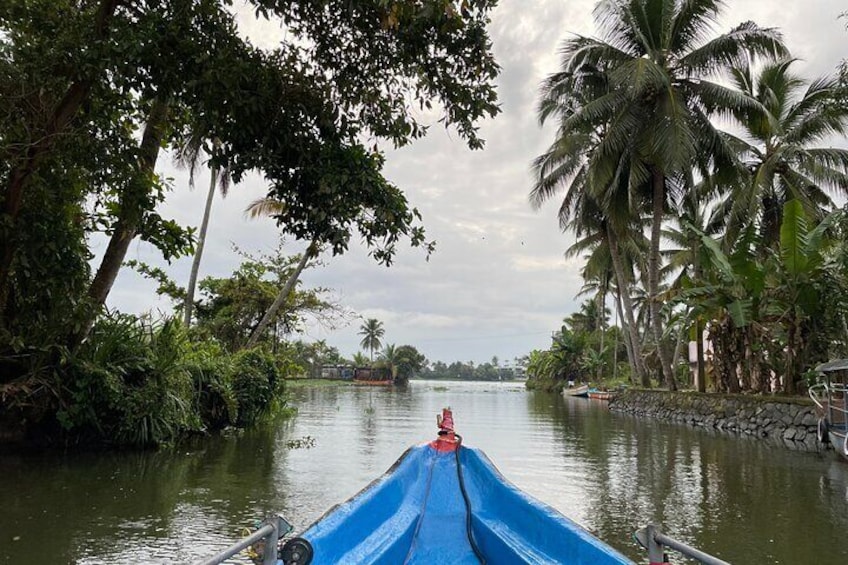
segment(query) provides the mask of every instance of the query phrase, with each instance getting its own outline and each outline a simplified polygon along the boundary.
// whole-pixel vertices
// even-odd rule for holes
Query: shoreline
[[[819,444],[816,433],[818,419],[811,401],[803,397],[792,397],[729,395],[706,393],[636,389],[631,389],[623,392],[610,401],[610,410],[643,418],[649,418],[686,425],[695,428],[709,429],[737,436],[753,437],[794,450],[813,452],[823,451],[825,447]]]

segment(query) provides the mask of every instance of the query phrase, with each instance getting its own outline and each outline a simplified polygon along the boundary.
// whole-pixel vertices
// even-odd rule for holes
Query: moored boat
[[[588,397],[589,393],[589,385],[582,385],[580,386],[565,388],[562,390],[564,396],[575,397]]]
[[[446,409],[439,421],[439,438],[431,443],[411,448],[380,478],[349,500],[335,507],[297,537],[284,544],[281,552],[283,565],[350,563],[459,564],[492,564],[559,563],[577,565],[633,564],[630,560],[555,510],[535,500],[508,482],[481,451],[461,445],[461,437],[454,432],[451,412]]]
[[[352,383],[357,385],[380,386],[390,386],[394,384],[394,379],[392,373],[387,368],[381,367],[359,367],[354,370]]]
[[[599,400],[608,401],[616,394],[612,391],[593,389],[588,390],[588,398],[593,399]]]
[[[815,371],[822,377],[822,381],[810,387],[809,394],[816,406],[816,411],[819,418],[817,426],[817,440],[824,445],[831,445],[844,459],[848,461],[848,376],[848,359],[841,359],[822,364],[816,367]]]

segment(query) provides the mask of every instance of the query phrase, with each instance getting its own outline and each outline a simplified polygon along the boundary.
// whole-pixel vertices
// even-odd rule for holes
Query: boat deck
[[[332,509],[301,535],[312,544],[315,564],[347,563],[414,564],[450,563],[459,565],[480,563],[469,540],[467,525],[467,507],[461,491],[455,452],[440,452],[428,445],[409,449],[389,472],[350,500]],[[577,565],[633,564],[629,560],[554,510],[531,498],[506,481],[482,453],[474,449],[460,448],[460,459],[464,484],[472,511],[471,529],[474,541],[488,564],[559,563]]]

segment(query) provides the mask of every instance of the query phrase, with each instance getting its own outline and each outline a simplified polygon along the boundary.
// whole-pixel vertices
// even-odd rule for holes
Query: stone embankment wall
[[[804,399],[774,399],[766,397],[747,397],[739,395],[721,395],[680,392],[637,390],[626,390],[610,402],[610,410],[716,430],[774,440],[790,448],[811,451],[818,451],[816,432],[817,419],[812,402]]]

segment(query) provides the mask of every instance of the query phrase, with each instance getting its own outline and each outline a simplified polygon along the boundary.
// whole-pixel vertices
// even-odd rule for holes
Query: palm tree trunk
[[[696,388],[698,392],[706,392],[706,380],[704,356],[703,328],[700,317],[698,317],[695,322],[696,352],[697,365],[696,378],[697,379]]]
[[[210,215],[220,169],[214,163],[211,168],[211,178],[201,225],[198,237],[196,249],[192,264],[184,305],[184,323],[187,328],[190,327],[192,314],[194,297],[201,259],[205,243]]]
[[[789,395],[794,395],[796,392],[795,382],[797,374],[796,360],[798,327],[797,318],[791,309],[787,326],[787,342],[785,355],[784,374],[783,378],[784,392]]]
[[[624,339],[624,343],[628,358],[628,362],[631,370],[631,380],[634,384],[641,383],[638,369],[634,359],[632,341],[627,323],[624,319],[621,294],[619,292],[617,296],[616,305],[618,316],[621,321],[622,327],[622,332]]]
[[[79,345],[87,336],[114,283],[131,242],[135,237],[145,212],[142,203],[150,189],[155,167],[168,123],[169,103],[160,98],[155,98],[152,104],[140,146],[139,170],[121,195],[119,213],[114,230],[97,272],[88,290],[88,303],[89,309],[77,332],[70,338],[69,345],[72,349]]]
[[[612,370],[612,377],[614,381],[617,377],[618,346],[619,331],[616,331],[614,337],[613,365]],[[620,318],[619,313],[621,309],[620,303],[620,299],[617,297],[615,297],[616,303],[616,313],[615,326],[618,327],[618,322]]]
[[[665,382],[668,390],[676,390],[677,388],[672,370],[670,357],[663,336],[663,325],[661,316],[659,298],[660,254],[660,245],[662,224],[664,213],[665,181],[664,174],[656,168],[652,168],[653,204],[653,222],[651,232],[651,247],[648,260],[648,294],[651,325],[656,343]]]
[[[598,297],[599,304],[598,321],[598,327],[600,332],[599,349],[599,359],[602,359],[604,348],[605,331],[603,322],[605,305],[605,294],[603,288]],[[603,368],[603,362],[598,366],[597,375],[598,380],[602,380]]]
[[[686,328],[682,327],[678,332],[673,353],[672,362],[672,367],[677,367],[679,363],[680,358],[682,354],[684,336],[686,332]],[[687,346],[687,360],[688,358],[688,344]]]
[[[632,356],[631,361],[636,370],[636,375],[639,381],[645,388],[650,387],[650,379],[646,370],[642,359],[640,342],[636,330],[636,324],[633,315],[634,310],[629,291],[629,285],[625,276],[618,245],[615,235],[611,232],[606,235],[609,242],[611,255],[619,289],[619,294],[623,303],[623,308],[630,338],[631,345],[630,352]]]
[[[304,252],[294,272],[291,274],[275,300],[252,333],[245,346],[246,349],[255,346],[262,334],[269,325],[285,302],[295,285],[306,265],[309,260],[317,254],[317,242],[314,238],[313,240]]]
[[[704,351],[704,341],[703,337],[704,329],[700,315],[695,318],[696,361],[696,380],[695,387],[698,392],[706,392],[706,381]],[[694,241],[690,244],[690,249],[696,250],[693,256],[693,274],[696,282],[700,285],[702,278],[702,273],[698,242]]]

